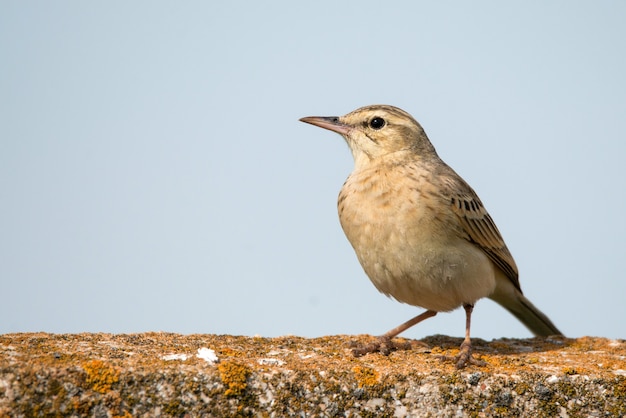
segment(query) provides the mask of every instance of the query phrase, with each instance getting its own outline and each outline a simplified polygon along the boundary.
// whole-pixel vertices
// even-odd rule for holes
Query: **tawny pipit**
[[[463,306],[466,312],[466,332],[459,354],[454,359],[458,368],[469,363],[481,364],[471,356],[470,323],[472,310],[476,301],[484,297],[491,298],[513,314],[537,336],[561,335],[551,321],[523,295],[519,284],[517,267],[495,224],[475,192],[459,175],[440,159],[420,124],[404,111],[393,106],[375,105],[361,108],[341,117],[306,117],[299,120],[339,133],[345,138],[353,154],[355,166],[339,193],[338,208],[341,225],[364,270],[379,291],[402,302],[428,309],[421,314],[381,336],[378,343],[354,350],[356,356],[381,349],[388,350],[391,338],[426,318]]]

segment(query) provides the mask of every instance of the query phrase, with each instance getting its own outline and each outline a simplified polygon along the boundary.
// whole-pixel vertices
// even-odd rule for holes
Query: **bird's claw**
[[[474,357],[473,358],[471,344],[469,341],[465,341],[461,344],[459,354],[455,356],[440,356],[440,360],[445,361],[450,361],[454,362],[457,369],[461,369],[465,367],[469,364],[477,366],[486,366],[487,363]]]
[[[410,350],[412,347],[410,342],[404,342],[394,341],[390,338],[382,336],[376,338],[376,341],[363,345],[357,346],[355,342],[350,345],[355,348],[351,349],[354,357],[360,357],[366,354],[378,352],[386,356],[392,352],[398,350]]]

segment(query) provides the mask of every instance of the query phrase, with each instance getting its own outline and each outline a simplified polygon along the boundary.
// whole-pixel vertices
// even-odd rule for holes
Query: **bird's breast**
[[[425,187],[419,179],[404,179],[385,170],[371,170],[354,173],[348,178],[339,195],[338,204],[339,217],[343,230],[362,261],[390,262],[394,260],[398,263],[407,264],[409,256],[412,260],[427,252],[431,238],[438,240],[445,229],[440,227],[433,204],[425,194]]]
[[[493,269],[485,254],[468,241],[456,234],[458,221],[426,176],[421,177],[411,172],[380,169],[356,172],[348,178],[339,195],[338,208],[341,225],[367,275],[380,291],[402,302],[439,311],[451,310],[465,303],[470,303],[486,295],[473,293],[470,287],[487,288],[480,281],[493,280]]]

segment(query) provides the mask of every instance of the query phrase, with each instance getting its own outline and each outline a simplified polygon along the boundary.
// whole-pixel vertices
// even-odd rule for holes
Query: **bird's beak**
[[[336,132],[342,135],[347,135],[352,129],[352,127],[341,122],[339,117],[333,116],[335,117],[305,117],[300,119],[300,121],[307,123],[326,129]]]

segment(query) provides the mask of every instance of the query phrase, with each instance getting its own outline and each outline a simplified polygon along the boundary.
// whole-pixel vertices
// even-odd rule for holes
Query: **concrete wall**
[[[443,354],[455,355],[461,339],[437,336],[410,342],[413,349],[393,352],[388,356],[373,354],[354,359],[349,349],[352,339],[362,343],[372,340],[367,336],[336,336],[313,339],[295,337],[255,338],[230,336],[149,333],[126,335],[94,334],[55,335],[49,334],[0,334],[0,417],[73,416],[107,417],[294,416],[380,417],[427,416],[626,416],[626,342],[599,338],[474,341],[476,354],[488,364],[484,367],[471,366],[460,371],[437,357]]]

